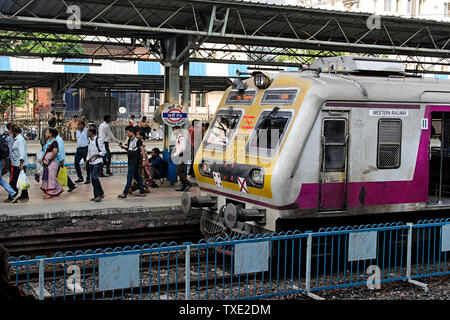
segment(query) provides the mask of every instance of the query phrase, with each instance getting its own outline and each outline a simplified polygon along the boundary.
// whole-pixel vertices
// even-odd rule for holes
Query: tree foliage
[[[8,89],[0,89],[0,112],[4,113],[10,106],[11,102],[15,108],[23,108],[27,103],[28,94],[26,90]]]
[[[0,30],[0,52],[7,53],[25,53],[49,55],[61,55],[65,54],[70,55],[77,55],[86,53],[81,43],[68,42],[67,40],[75,41],[80,39],[80,36],[76,35],[58,34],[32,33],[20,33],[13,31],[6,31]],[[61,40],[59,41],[45,41],[47,40]],[[34,38],[29,40],[23,38]],[[10,39],[13,37],[17,39]]]

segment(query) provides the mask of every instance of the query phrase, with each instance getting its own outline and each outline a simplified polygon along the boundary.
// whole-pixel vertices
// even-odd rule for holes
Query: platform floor
[[[19,200],[14,204],[2,202],[8,197],[6,191],[0,187],[0,215],[15,216],[22,216],[40,214],[48,214],[54,212],[81,210],[86,211],[98,209],[143,207],[156,208],[172,207],[181,205],[181,200],[182,192],[175,191],[175,186],[163,186],[159,188],[151,188],[151,193],[148,193],[146,197],[142,198],[130,195],[125,199],[118,199],[117,196],[122,192],[126,182],[126,175],[122,174],[109,177],[100,178],[103,189],[105,193],[105,198],[100,202],[89,201],[93,196],[93,189],[91,184],[87,185],[83,183],[77,184],[77,188],[72,192],[67,192],[68,188],[59,196],[51,199],[43,199],[44,194],[40,189],[40,184],[30,177],[29,201]],[[194,196],[200,194],[198,187],[191,187],[190,194]],[[76,176],[71,176],[72,180],[77,180]],[[195,178],[189,178],[191,182],[195,182]]]

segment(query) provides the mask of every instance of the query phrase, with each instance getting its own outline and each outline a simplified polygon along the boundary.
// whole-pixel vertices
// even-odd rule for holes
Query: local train
[[[407,74],[403,64],[394,60],[344,56],[319,59],[308,69],[270,74],[261,71],[252,73],[250,78],[243,80],[236,78],[233,85],[225,93],[208,130],[195,156],[194,169],[202,195],[196,199],[197,206],[208,206],[201,219],[201,230],[206,237],[279,231],[278,221],[316,217],[359,215],[450,208],[450,176],[447,172],[447,152],[450,139],[450,99],[450,81]]]

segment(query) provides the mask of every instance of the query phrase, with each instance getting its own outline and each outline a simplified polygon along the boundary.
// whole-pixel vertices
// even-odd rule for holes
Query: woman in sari
[[[58,144],[55,138],[58,136],[58,130],[53,128],[49,128],[45,131],[45,135],[47,139],[47,143],[44,145],[43,150],[44,153],[41,162],[44,168],[44,173],[43,173],[41,189],[45,194],[44,199],[48,199],[59,195],[64,191],[60,184],[58,183],[57,178],[59,164],[56,158],[58,153]]]

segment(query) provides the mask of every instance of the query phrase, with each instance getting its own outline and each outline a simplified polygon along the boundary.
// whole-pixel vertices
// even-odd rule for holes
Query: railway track
[[[167,242],[168,243],[174,241],[179,243],[188,241],[192,242],[196,242],[202,238],[198,225],[185,225],[181,226],[177,226],[158,228],[151,228],[127,230],[101,231],[95,231],[88,233],[76,233],[14,238],[0,239],[0,244],[7,248],[11,256],[18,257],[22,255],[29,257],[41,255],[51,256],[57,252],[62,252],[92,249],[93,250],[99,248],[104,249],[110,247],[110,248]]]

